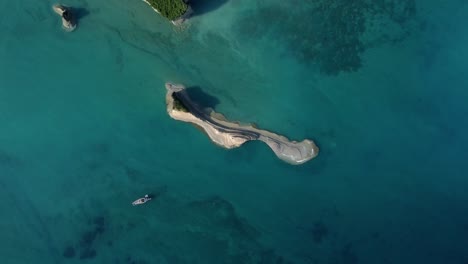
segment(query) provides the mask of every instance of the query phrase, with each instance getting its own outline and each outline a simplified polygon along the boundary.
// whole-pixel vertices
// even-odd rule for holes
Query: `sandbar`
[[[265,143],[270,147],[277,157],[284,161],[294,165],[302,164],[310,160],[318,155],[319,149],[312,140],[306,139],[300,142],[295,141],[291,141],[287,138],[269,131],[260,129],[251,125],[241,125],[240,123],[227,120],[222,114],[217,113],[211,109],[203,109],[191,100],[184,86],[179,84],[166,83],[166,87],[167,91],[166,95],[167,111],[170,117],[176,120],[191,123],[201,128],[214,143],[225,148],[230,149],[238,147],[250,140],[259,140]]]

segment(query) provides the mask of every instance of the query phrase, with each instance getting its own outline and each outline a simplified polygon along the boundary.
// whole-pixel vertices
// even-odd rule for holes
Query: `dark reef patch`
[[[124,263],[129,264],[147,264],[147,262],[143,260],[139,260],[134,258],[130,256],[128,256],[124,259]]]
[[[64,249],[63,254],[63,256],[66,258],[74,258],[76,254],[76,253],[73,247],[69,246],[68,246]]]
[[[295,4],[288,1],[281,5],[269,4],[254,10],[248,11],[235,24],[235,30],[242,35],[241,39],[258,39],[264,37],[271,39],[276,39],[287,45],[287,52],[292,52],[293,56],[303,63],[317,65],[321,72],[330,75],[335,75],[341,72],[355,72],[363,65],[361,56],[366,49],[386,43],[393,43],[401,41],[407,37],[413,28],[412,21],[415,16],[416,9],[414,0],[379,0],[375,1],[361,0],[318,0]],[[391,32],[387,28],[399,29]]]
[[[105,218],[101,216],[94,218],[93,221],[94,225],[96,225],[98,227],[104,227],[105,223]]]
[[[210,196],[202,199],[188,200],[171,195],[167,190],[167,186],[153,189],[153,194],[156,200],[157,216],[148,216],[147,223],[140,218],[122,219],[116,222],[111,234],[107,235],[110,218],[105,215],[101,215],[85,219],[86,226],[73,243],[69,250],[75,252],[74,259],[93,262],[100,255],[104,256],[111,252],[113,258],[109,262],[126,264],[165,263],[290,263],[276,251],[262,244],[260,238],[261,233],[251,224],[238,213],[234,205],[222,197],[218,196]],[[122,239],[134,246],[129,246],[129,251],[116,251],[115,245]],[[143,256],[153,256],[152,260],[146,258]]]
[[[105,230],[105,221],[104,217],[100,216],[90,220],[91,224],[91,229],[86,231],[82,233],[79,245],[82,248],[88,249],[91,248],[94,242],[97,238],[98,236],[103,234]]]
[[[19,167],[21,164],[22,163],[20,159],[17,157],[11,154],[4,151],[0,150],[0,165],[1,167],[10,168]]]
[[[94,230],[90,231],[87,231],[82,234],[81,237],[79,244],[80,247],[85,248],[91,247],[96,238],[98,234],[99,233]]]
[[[79,259],[83,260],[96,258],[97,253],[94,246],[99,237],[102,236],[107,228],[106,225],[107,224],[106,220],[103,216],[99,216],[88,220],[89,228],[82,232],[78,239],[77,238],[76,247],[69,246],[64,250],[63,255],[66,258],[71,258],[75,257],[77,250],[79,253]],[[107,243],[109,246],[109,242],[112,246],[112,241],[108,240]]]
[[[276,251],[262,244],[259,231],[238,213],[234,205],[222,197],[218,196],[210,196],[202,199],[188,200],[171,195],[167,190],[166,186],[154,189],[154,196],[157,201],[157,217],[148,216],[147,223],[140,218],[122,219],[116,222],[111,234],[107,234],[111,218],[106,215],[100,215],[85,219],[85,227],[66,251],[74,252],[74,260],[93,261],[99,256],[104,256],[111,252],[113,258],[109,262],[127,264],[164,263],[290,263]],[[128,251],[116,251],[115,245],[122,239],[132,244]],[[152,262],[144,257],[147,253],[154,257]],[[71,258],[69,253],[66,258]]]
[[[355,252],[352,243],[347,243],[345,244],[340,246],[334,247],[330,253],[327,263],[334,264],[358,264],[359,260],[358,256]]]
[[[351,243],[347,243],[342,249],[340,253],[340,263],[347,264],[356,264],[360,261],[358,261],[358,257],[352,248],[352,244]]]
[[[127,177],[133,181],[137,181],[138,179],[142,179],[144,175],[144,173],[143,173],[137,169],[130,167],[126,165],[124,165],[124,168],[123,168]]]
[[[238,215],[233,205],[226,200],[219,196],[214,196],[203,199],[194,201],[187,204],[184,213],[187,217],[179,224],[186,227],[185,231],[177,236],[187,239],[183,243],[187,245],[198,245],[194,251],[193,246],[184,250],[184,252],[196,252],[206,260],[206,263],[216,263],[216,260],[222,259],[224,263],[288,263],[284,258],[271,249],[265,248],[258,240],[260,236],[260,232],[243,218]],[[181,262],[189,262],[190,256],[189,257]]]
[[[329,232],[328,229],[324,223],[320,222],[316,222],[313,226],[311,232],[312,230],[313,239],[315,243],[320,243],[322,242],[324,238],[326,238]]]
[[[198,218],[199,224],[206,224],[210,226],[218,228],[221,230],[229,230],[231,235],[240,236],[252,239],[256,238],[259,234],[257,230],[246,222],[245,220],[237,216],[237,214],[232,204],[218,196],[214,196],[206,199],[192,202],[188,205],[189,209],[196,211],[195,213],[201,217]]]
[[[95,250],[93,249],[88,248],[84,250],[80,253],[80,257],[79,258],[83,260],[86,259],[90,259],[95,258],[97,254]]]

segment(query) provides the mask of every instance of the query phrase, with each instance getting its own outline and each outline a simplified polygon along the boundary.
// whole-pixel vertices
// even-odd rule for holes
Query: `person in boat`
[[[152,195],[150,195],[146,194],[143,198],[140,198],[133,202],[132,204],[133,206],[143,204],[152,199]]]

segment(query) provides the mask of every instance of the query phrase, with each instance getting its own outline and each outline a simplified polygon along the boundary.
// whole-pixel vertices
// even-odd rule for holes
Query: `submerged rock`
[[[324,223],[320,222],[316,222],[313,227],[312,230],[313,239],[315,243],[321,243],[326,236],[327,236],[329,232],[328,229]]]
[[[105,223],[105,221],[104,217],[100,216],[95,218],[94,217],[93,223],[98,227],[104,227]]]
[[[63,256],[66,258],[74,258],[76,254],[74,248],[70,246],[69,246],[67,247],[66,247],[63,253]]]
[[[97,254],[95,250],[93,249],[85,249],[80,255],[80,259],[90,259],[95,258]]]

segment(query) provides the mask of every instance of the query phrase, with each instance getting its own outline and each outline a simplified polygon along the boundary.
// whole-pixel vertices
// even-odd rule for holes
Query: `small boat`
[[[151,200],[152,198],[148,195],[146,195],[142,198],[140,198],[136,200],[133,202],[132,203],[133,206],[140,205],[146,203],[146,202]]]

